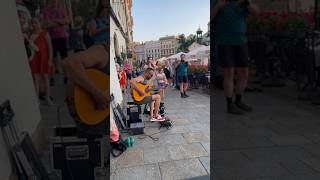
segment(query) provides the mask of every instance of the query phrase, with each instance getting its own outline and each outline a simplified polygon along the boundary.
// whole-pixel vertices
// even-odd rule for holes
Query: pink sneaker
[[[165,118],[164,118],[159,115],[155,116],[157,117],[152,117],[150,121],[155,122],[161,122],[165,121]]]

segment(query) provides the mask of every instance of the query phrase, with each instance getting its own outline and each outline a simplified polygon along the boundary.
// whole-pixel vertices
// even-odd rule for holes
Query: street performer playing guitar
[[[159,113],[159,109],[161,100],[161,96],[159,94],[155,94],[151,95],[150,93],[151,89],[150,90],[151,85],[147,83],[153,76],[155,71],[151,68],[147,68],[144,72],[144,74],[130,80],[130,82],[132,89],[133,100],[134,100],[136,104],[146,104],[150,103],[150,121],[156,121],[160,122],[165,121],[165,118],[160,116]]]
[[[107,90],[103,90],[96,85],[89,75],[88,70],[89,69],[93,70],[93,72],[99,75],[104,74],[108,75],[110,71],[109,68],[109,47],[106,42],[104,43],[95,45],[91,47],[85,51],[79,52],[72,55],[65,59],[63,66],[67,75],[68,79],[66,100],[71,115],[75,120],[77,124],[78,129],[90,134],[100,134],[102,133],[107,134],[109,131],[106,121],[107,117],[103,117],[104,122],[100,121],[96,122],[92,122],[86,121],[88,123],[84,123],[84,118],[79,117],[79,111],[76,107],[75,94],[75,89],[78,87],[82,89],[90,98],[93,102],[97,111],[88,115],[99,114],[100,111],[106,110],[109,105],[109,75],[107,79],[104,79],[99,83],[104,85],[105,89],[108,88]],[[87,110],[90,104],[84,104],[82,109]],[[98,72],[94,72],[96,70]]]

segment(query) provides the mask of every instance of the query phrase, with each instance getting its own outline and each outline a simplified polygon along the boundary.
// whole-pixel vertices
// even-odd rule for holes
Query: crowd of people
[[[152,89],[157,89],[156,93],[146,98],[140,102],[134,102],[140,104],[151,104],[151,108],[150,115],[151,121],[164,121],[163,117],[159,116],[158,111],[155,111],[160,107],[160,103],[164,103],[166,87],[174,88],[178,82],[179,83],[181,98],[186,98],[190,96],[187,94],[188,84],[188,62],[185,60],[186,56],[185,54],[181,54],[180,59],[182,60],[178,61],[178,60],[173,62],[169,60],[162,62],[151,57],[148,57],[146,63],[143,59],[135,69],[130,62],[126,59],[122,65],[116,64],[120,86],[123,93],[128,89],[134,90],[133,89],[137,90],[140,95],[146,94],[135,84],[140,83],[149,84],[154,88]]]
[[[63,68],[62,61],[67,58],[70,53],[76,53],[85,50],[95,44],[101,44],[107,41],[109,37],[109,29],[107,0],[99,0],[94,17],[91,17],[89,22],[84,22],[84,17],[75,14],[74,18],[70,17],[70,14],[63,5],[64,1],[60,0],[49,0],[44,8],[40,12],[32,14],[26,6],[23,0],[16,0],[16,4],[19,21],[29,62],[30,68],[34,81],[35,89],[40,101],[42,99],[46,100],[48,105],[53,105],[53,99],[50,92],[50,87],[55,85],[54,75],[60,73],[65,74]],[[64,83],[68,82],[66,75],[64,77]],[[75,21],[72,23],[72,19]]]
[[[181,61],[177,61],[173,62],[171,60],[167,60],[162,63],[158,60],[152,58],[148,56],[147,61],[142,60],[137,67],[134,68],[131,63],[127,60],[125,60],[122,66],[116,63],[119,80],[120,85],[123,92],[128,88],[130,84],[129,81],[133,78],[143,75],[146,69],[150,68],[154,70],[154,74],[148,83],[152,84],[154,88],[155,87],[159,88],[159,93],[161,96],[162,102],[165,96],[165,91],[166,87],[170,87],[174,88],[176,83],[175,78],[177,75],[177,83],[179,83],[180,87],[181,94],[181,98],[190,97],[186,94],[188,82],[188,64],[185,60],[185,54],[181,54]]]

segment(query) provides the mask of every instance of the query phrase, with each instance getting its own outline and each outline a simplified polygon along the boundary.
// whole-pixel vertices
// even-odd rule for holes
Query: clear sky
[[[195,34],[199,26],[205,33],[208,30],[207,25],[210,19],[210,0],[133,0],[132,13],[134,23],[133,32],[133,39],[138,42],[152,40],[158,40],[161,36],[172,35],[184,34],[187,36],[190,34]]]

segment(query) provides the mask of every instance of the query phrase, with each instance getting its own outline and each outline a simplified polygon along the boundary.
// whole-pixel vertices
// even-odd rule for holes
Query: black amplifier
[[[63,128],[55,128],[54,130],[57,136],[51,137],[50,151],[52,167],[55,170],[62,180],[100,180],[104,179],[110,175],[108,169],[104,167],[106,165],[105,161],[107,153],[107,142],[106,138],[97,138],[93,139],[81,138],[73,135],[77,132],[75,127],[65,127]]]
[[[128,126],[130,126],[131,123],[136,123],[141,122],[140,118],[141,110],[141,105],[138,105],[133,102],[128,102],[127,110],[127,114],[129,118],[129,122]]]

